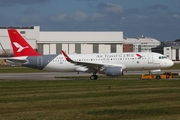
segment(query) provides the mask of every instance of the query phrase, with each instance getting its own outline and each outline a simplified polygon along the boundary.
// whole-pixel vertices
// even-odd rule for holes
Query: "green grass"
[[[180,119],[180,80],[124,80],[115,80],[111,78],[107,80],[99,80],[95,81],[85,80],[72,80],[50,81],[29,81],[17,80],[19,81],[12,80],[4,81],[0,81],[0,120],[32,120],[37,119],[42,120],[73,120],[106,120],[113,119],[111,120],[128,119],[148,120],[153,119],[157,120],[166,119]]]

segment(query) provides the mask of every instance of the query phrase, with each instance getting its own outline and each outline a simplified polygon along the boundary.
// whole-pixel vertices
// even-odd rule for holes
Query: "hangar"
[[[22,36],[29,42],[32,47],[42,54],[61,54],[62,49],[66,51],[66,53],[70,54],[81,53],[105,53],[122,52],[123,46],[123,32],[121,31],[40,31],[40,27],[39,26],[35,26],[31,27],[0,27],[0,43],[1,47],[0,50],[0,54],[4,54],[4,49],[8,54],[12,54],[12,49],[10,44],[9,37],[6,29],[13,28],[17,29]]]

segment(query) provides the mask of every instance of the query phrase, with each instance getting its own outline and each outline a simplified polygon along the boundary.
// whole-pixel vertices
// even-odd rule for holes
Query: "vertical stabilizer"
[[[39,56],[40,54],[32,48],[29,44],[19,33],[16,29],[8,29],[8,32],[10,39],[13,50],[14,55],[15,57],[22,56]]]

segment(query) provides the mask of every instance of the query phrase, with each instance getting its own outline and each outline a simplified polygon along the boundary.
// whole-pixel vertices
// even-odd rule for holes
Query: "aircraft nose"
[[[173,66],[174,64],[175,63],[171,60],[169,60],[167,64],[169,67]]]
[[[169,67],[173,66],[174,64],[175,63],[171,60],[167,59],[163,62],[162,63],[163,65],[162,66],[166,68]]]

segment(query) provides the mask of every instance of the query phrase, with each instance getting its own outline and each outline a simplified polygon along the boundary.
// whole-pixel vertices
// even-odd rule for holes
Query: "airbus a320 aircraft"
[[[173,62],[165,57],[164,55],[157,53],[150,52],[142,53],[136,53],[132,52],[126,53],[109,53],[87,54],[71,54],[67,55],[62,49],[62,54],[56,55],[42,55],[35,51],[18,32],[17,30],[13,29],[9,29],[8,31],[10,39],[14,54],[15,57],[12,57],[5,59],[12,62],[21,64],[23,66],[37,69],[50,71],[67,72],[84,72],[93,73],[90,77],[91,80],[95,80],[98,78],[97,74],[105,74],[108,76],[122,76],[124,71],[146,70],[150,72],[151,70],[155,70],[172,66]]]

